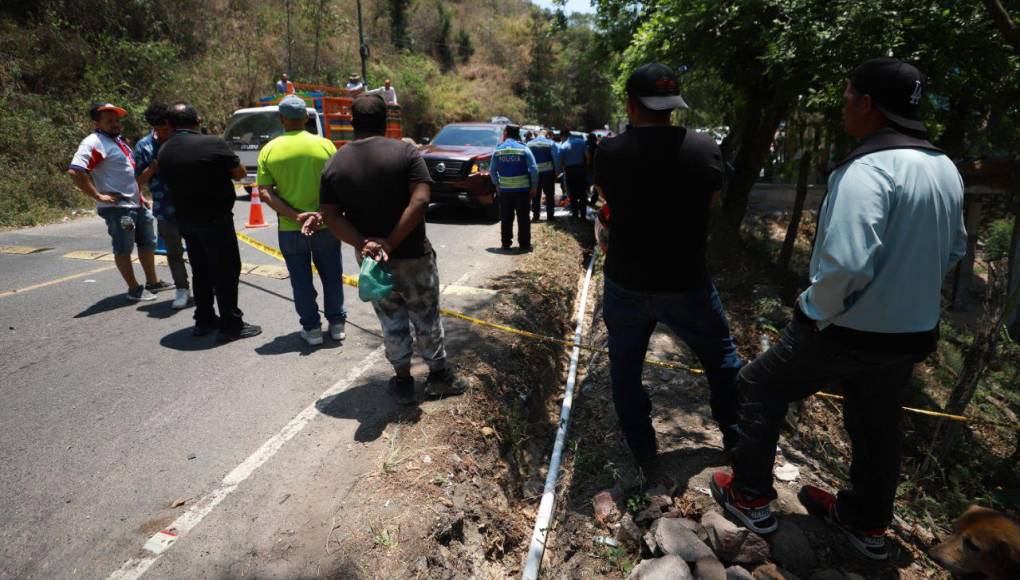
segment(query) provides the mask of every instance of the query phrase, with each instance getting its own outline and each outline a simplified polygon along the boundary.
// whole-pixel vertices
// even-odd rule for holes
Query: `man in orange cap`
[[[81,142],[67,170],[77,188],[97,201],[97,212],[105,221],[112,240],[112,247],[116,265],[128,287],[127,297],[133,301],[149,301],[157,299],[154,292],[174,287],[158,279],[154,263],[154,250],[157,241],[150,201],[142,196],[135,178],[135,163],[131,149],[121,138],[122,126],[120,119],[127,114],[125,110],[110,103],[97,103],[90,108],[90,115],[96,130]],[[146,285],[141,285],[136,279],[131,261],[132,248],[138,245],[138,256],[146,278]]]

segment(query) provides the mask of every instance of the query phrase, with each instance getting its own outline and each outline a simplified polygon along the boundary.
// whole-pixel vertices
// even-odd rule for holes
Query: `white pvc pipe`
[[[559,423],[544,489],[535,524],[531,541],[522,576],[523,580],[537,580],[545,551],[548,531],[554,507],[556,486],[562,454],[565,443],[573,399],[586,305],[589,286],[598,252],[597,245],[593,251],[583,283],[577,313],[577,321],[568,375]]]

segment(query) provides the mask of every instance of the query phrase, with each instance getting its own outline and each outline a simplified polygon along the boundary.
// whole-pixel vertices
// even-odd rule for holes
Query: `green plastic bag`
[[[365,258],[361,264],[358,286],[359,290],[359,298],[363,301],[367,302],[376,301],[386,298],[391,292],[393,288],[393,278],[391,273],[387,271],[383,265],[374,259],[370,258]]]

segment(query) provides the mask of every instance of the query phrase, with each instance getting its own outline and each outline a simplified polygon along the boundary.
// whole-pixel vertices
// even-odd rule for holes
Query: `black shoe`
[[[392,389],[398,400],[399,404],[407,406],[415,405],[417,403],[415,391],[415,381],[413,377],[408,377],[392,376],[389,382],[390,389]]]
[[[425,392],[427,396],[434,398],[457,395],[464,393],[467,389],[469,385],[467,380],[448,368],[444,368],[441,370],[431,371],[426,381]]]
[[[221,330],[216,340],[221,343],[225,343],[241,339],[253,337],[261,334],[262,330],[260,326],[244,323],[242,327],[236,332],[227,333]]]
[[[156,293],[162,291],[176,288],[175,284],[169,283],[161,280],[154,283],[145,285],[145,289],[152,293]]]
[[[528,253],[533,251],[533,246],[529,245],[525,246],[520,246],[519,248],[519,252],[522,253]]]
[[[511,250],[511,245],[509,244],[502,244],[501,246],[501,250],[505,252],[507,252]]]
[[[217,328],[216,324],[210,325],[196,324],[193,328],[192,336],[199,337],[206,336],[214,332]]]

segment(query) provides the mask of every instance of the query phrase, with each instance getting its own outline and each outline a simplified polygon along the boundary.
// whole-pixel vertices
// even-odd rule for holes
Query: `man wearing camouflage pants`
[[[320,215],[337,238],[354,246],[358,261],[373,259],[383,262],[393,277],[394,288],[386,298],[372,302],[383,329],[386,355],[396,372],[390,383],[401,404],[415,404],[415,382],[410,372],[412,352],[411,326],[413,325],[419,352],[430,369],[425,389],[426,396],[437,397],[462,394],[468,383],[447,366],[443,329],[439,314],[439,282],[434,249],[426,237],[424,215],[430,199],[431,177],[415,146],[397,140],[385,138],[386,104],[378,94],[366,94],[356,98],[351,106],[356,139],[333,155],[324,168],[320,188]],[[313,216],[304,222],[303,231],[314,231],[318,218]]]

